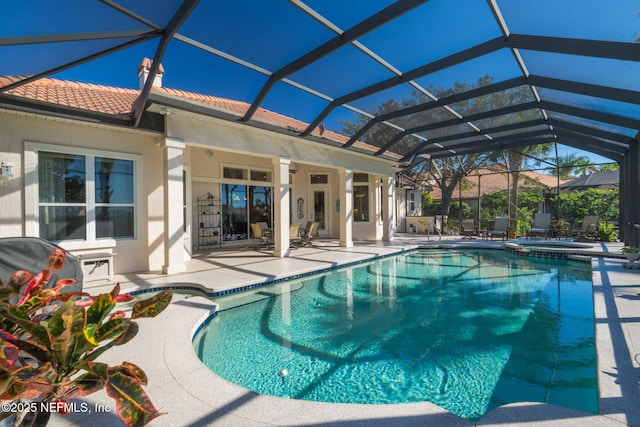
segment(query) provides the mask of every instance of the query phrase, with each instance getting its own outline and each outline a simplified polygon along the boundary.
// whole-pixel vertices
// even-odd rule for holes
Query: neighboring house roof
[[[564,183],[559,187],[562,189],[574,189],[595,187],[612,188],[619,186],[619,171],[608,171],[604,172],[592,173],[569,181]]]
[[[467,199],[478,198],[478,189],[481,195],[489,194],[501,190],[505,190],[511,186],[511,178],[504,172],[500,172],[487,168],[482,168],[474,170],[473,174],[465,177],[466,182],[463,186],[462,192],[462,198]],[[558,179],[554,176],[549,175],[533,171],[522,171],[519,184],[521,187],[529,185],[527,181],[532,180],[536,181],[545,187],[554,188],[558,186]],[[441,199],[441,192],[440,188],[434,186],[433,190],[430,194],[435,201]],[[452,197],[457,200],[460,194],[456,188]],[[567,180],[560,180],[561,184]]]
[[[116,116],[120,118],[129,117],[134,105],[140,94],[141,90],[119,88],[115,87],[75,82],[50,78],[42,78],[7,91],[6,95],[79,110],[83,110]],[[224,111],[241,119],[250,107],[249,103],[214,96],[206,95],[174,89],[155,86],[151,89],[155,92],[202,105],[215,110]],[[295,132],[302,132],[309,124],[259,107],[252,119]],[[319,126],[312,134],[340,144],[346,143],[349,138]],[[23,77],[0,76],[0,88],[24,79]],[[358,141],[354,146],[367,151],[377,151],[378,147]],[[398,155],[393,157],[402,157]]]

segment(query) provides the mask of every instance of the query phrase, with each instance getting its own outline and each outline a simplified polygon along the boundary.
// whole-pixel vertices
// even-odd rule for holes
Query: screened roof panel
[[[93,1],[71,0],[61,0],[53,2],[44,2],[36,0],[25,0],[18,2],[12,2],[11,5],[3,4],[3,11],[0,15],[0,37],[9,37],[43,35],[106,32],[114,32],[120,30],[150,29],[143,24],[99,2]],[[175,0],[167,1],[166,13],[172,15],[175,4],[180,3]],[[69,49],[56,46],[55,50],[62,51]],[[147,10],[147,15],[157,15],[157,12],[148,13],[148,8],[143,8]]]
[[[297,119],[308,123],[324,109],[328,103],[328,101],[317,96],[283,82],[278,82],[267,96],[262,106],[269,110],[278,112],[283,115]]]
[[[544,52],[519,50],[531,74],[585,83],[639,91],[640,87],[640,62],[629,61]]]
[[[551,119],[555,119],[577,124],[589,128],[606,131],[622,135],[625,135],[632,139],[636,135],[638,131],[635,129],[618,126],[585,118],[568,115],[551,111],[547,111],[547,113]]]
[[[346,45],[335,52],[322,58],[310,65],[293,74],[288,78],[303,85],[313,87],[320,92],[334,98],[357,90],[385,79],[395,76],[393,73],[352,45]]]
[[[437,122],[444,117],[454,117],[450,113],[440,108],[434,108],[426,111],[418,112],[413,114],[395,118],[388,120],[392,123],[403,128],[412,128],[418,126]]]
[[[633,42],[638,35],[638,2],[622,0],[582,0],[578,3],[571,1],[545,0],[498,0],[497,3],[512,33],[527,34],[533,34],[581,39]]]
[[[550,136],[553,134],[548,125],[538,125],[536,126],[531,126],[526,128],[510,130],[502,132],[493,132],[489,135],[495,139],[501,139],[506,137],[517,136],[529,133],[534,132],[542,134],[546,134]]]
[[[222,97],[233,99],[250,103],[267,79],[267,76],[244,66],[226,60],[181,42],[174,41],[168,46],[163,65],[165,72],[163,79],[163,86],[193,92],[211,94]],[[130,74],[136,70],[129,70]],[[225,77],[233,75],[233,78]]]
[[[481,129],[484,129],[497,126],[506,125],[538,119],[542,119],[543,117],[542,112],[537,109],[529,109],[521,112],[511,113],[483,119],[476,120],[472,123]]]
[[[578,94],[543,88],[539,88],[538,91],[541,99],[563,104],[616,115],[626,117],[640,119],[640,104],[634,104]]]
[[[501,49],[494,52],[475,58],[469,60],[416,79],[416,82],[428,89],[433,91],[436,95],[441,96],[448,94],[460,92],[479,85],[485,85],[493,82],[497,82],[521,76],[522,72],[509,49]]]
[[[136,39],[129,38],[107,39],[56,43],[56,49],[52,49],[50,44],[43,43],[13,46],[0,46],[0,76],[23,76],[39,74],[55,68],[61,67],[71,62],[80,60],[95,53],[115,48],[121,44],[130,43]],[[129,67],[133,70],[130,74],[134,75],[137,64],[133,64]]]
[[[426,143],[422,140],[413,136],[409,135],[402,138],[397,145],[395,144],[392,151],[395,153],[405,156],[412,152],[416,148],[425,144]]]
[[[167,26],[182,3],[182,0],[162,0],[162,7],[158,7],[158,3],[157,0],[118,0],[117,3],[136,15],[141,17],[160,28]],[[77,0],[72,2],[78,4],[83,3],[83,0]],[[61,2],[55,2],[59,5]]]
[[[424,64],[443,58],[487,40],[501,36],[500,29],[492,18],[490,9],[485,1],[453,0],[432,0],[359,39],[366,46],[375,51],[386,60],[404,72]],[[452,20],[450,14],[451,8],[457,9],[456,18]]]
[[[474,114],[484,111],[497,109],[501,107],[536,101],[531,89],[527,86],[520,86],[515,88],[496,92],[467,100],[456,103],[450,105],[454,110],[463,116]]]
[[[370,118],[354,111],[348,108],[342,106],[332,110],[331,114],[328,116],[324,122],[327,128],[338,133],[347,134],[341,131],[345,127],[343,123],[348,121],[349,122],[360,123],[359,127],[364,123],[366,123]]]
[[[481,134],[471,127],[466,123],[461,123],[454,126],[450,126],[442,128],[432,130],[420,133],[420,136],[424,137],[431,143],[436,142],[441,143],[443,138],[449,140],[454,139],[460,139],[457,135],[464,134],[469,134],[473,133],[472,139],[477,137]]]
[[[335,34],[290,4],[271,1],[248,2],[244,1],[225,1],[201,0],[196,8],[179,30],[180,34],[266,69],[273,72],[333,37]],[[272,13],[275,7],[278,13]]]
[[[350,0],[348,6],[343,2],[320,0],[309,0],[304,3],[328,19],[343,30],[351,27],[394,3],[394,0]]]
[[[394,111],[411,105],[415,105],[418,101],[432,102],[426,96],[416,97],[417,88],[408,83],[404,83],[393,87],[356,100],[349,104],[370,113],[377,112],[383,104],[390,106],[390,111]]]
[[[11,108],[6,92],[42,76],[126,88],[138,88],[137,68],[145,56],[164,66],[163,87],[176,90],[246,102],[244,117],[228,116],[228,120],[264,120],[263,108],[300,121],[295,128],[308,126],[296,136],[305,138],[322,123],[326,129],[341,131],[346,120],[352,124],[350,132],[331,142],[350,140],[343,146],[364,151],[357,138],[379,149],[368,153],[384,157],[391,153],[412,154],[423,144],[412,133],[431,140],[457,135],[464,142],[479,131],[510,138],[503,146],[523,144],[519,137],[550,125],[575,146],[575,138],[591,129],[592,137],[617,149],[620,138],[635,137],[640,127],[640,10],[636,2],[623,0],[584,0],[578,7],[573,0],[352,0],[345,2],[318,0],[265,1],[165,0],[160,8],[155,0],[62,0],[58,2],[24,1],[5,4],[0,19],[0,76],[8,76],[0,90],[0,105]],[[158,101],[147,88],[139,93],[145,105]],[[145,109],[136,110],[129,125],[138,127]],[[15,75],[32,75],[21,82]],[[541,96],[538,104],[531,87]]]

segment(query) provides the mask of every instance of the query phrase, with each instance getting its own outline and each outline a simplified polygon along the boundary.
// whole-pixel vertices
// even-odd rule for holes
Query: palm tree
[[[559,156],[557,160],[557,169],[552,170],[552,174],[561,178],[565,178],[583,176],[598,170],[598,168],[593,165],[588,157],[584,156],[579,156],[575,153],[571,153],[564,156]]]
[[[543,162],[542,158],[553,148],[552,143],[546,143],[524,147],[518,150],[507,150],[494,152],[491,156],[491,160],[496,163],[496,168],[501,171],[507,170],[509,178],[509,197],[508,214],[510,218],[514,218],[517,213],[519,188],[522,171],[529,159],[534,159],[536,164]],[[498,165],[504,165],[502,168]]]

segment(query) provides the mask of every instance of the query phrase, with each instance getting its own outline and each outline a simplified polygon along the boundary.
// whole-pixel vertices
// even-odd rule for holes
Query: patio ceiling
[[[242,117],[225,117],[255,126],[257,108],[265,108],[309,124],[297,132],[298,137],[327,142],[311,132],[320,127],[340,132],[345,121],[353,123],[345,149],[357,150],[357,139],[376,148],[368,153],[397,162],[485,152],[551,142],[582,149],[620,162],[640,129],[640,43],[635,42],[640,32],[640,6],[631,1],[593,0],[578,2],[567,0],[351,0],[344,2],[316,0],[250,0],[225,2],[209,0],[61,0],[53,3],[28,0],[4,6],[0,36],[0,75],[19,77],[0,89],[0,108],[20,108],[8,91],[46,76],[123,87],[144,55],[153,57],[152,76],[162,62],[167,87],[244,101],[251,105]],[[138,101],[146,107],[157,101],[148,78]],[[130,126],[141,126],[148,108],[137,108],[130,118]]]

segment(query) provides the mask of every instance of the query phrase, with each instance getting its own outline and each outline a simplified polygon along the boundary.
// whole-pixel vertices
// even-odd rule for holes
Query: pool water
[[[208,323],[194,339],[194,348],[203,362],[222,378],[259,393],[290,398],[330,402],[380,404],[429,401],[461,417],[475,421],[497,406],[518,401],[540,401],[597,413],[598,399],[592,289],[590,264],[584,262],[525,259],[494,250],[431,251],[414,252],[308,278],[293,284],[281,284],[279,295],[221,312]]]

